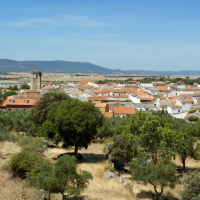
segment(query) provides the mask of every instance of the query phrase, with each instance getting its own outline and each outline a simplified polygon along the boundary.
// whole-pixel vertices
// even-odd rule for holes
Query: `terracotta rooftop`
[[[128,95],[114,95],[112,96],[106,96],[109,98],[128,98]]]
[[[193,100],[191,99],[182,99],[182,102],[193,102]]]
[[[117,107],[114,112],[116,114],[135,114],[136,112],[135,108],[123,107]]]
[[[144,100],[142,101],[147,100],[151,101],[155,98],[153,97],[141,97],[140,100]]]
[[[120,103],[119,101],[114,101],[116,102],[108,102],[109,105],[112,105]]]
[[[13,105],[21,106],[19,105],[23,106],[26,105],[30,106],[34,106],[38,101],[38,99],[28,99],[30,100],[26,99],[6,99],[2,104],[2,106]]]
[[[93,90],[94,93],[104,93],[105,94],[110,92],[110,90]]]
[[[104,108],[109,104],[106,103],[99,103],[95,104],[95,107]]]
[[[96,99],[96,101],[101,100],[107,100],[107,97],[105,96],[92,96],[87,98],[89,99],[87,100],[91,100],[95,101]]]
[[[77,86],[79,87],[86,88],[87,89],[92,88],[92,87],[88,85],[81,84]]]
[[[158,86],[157,89],[159,91],[169,91],[171,90],[167,87],[169,86]]]

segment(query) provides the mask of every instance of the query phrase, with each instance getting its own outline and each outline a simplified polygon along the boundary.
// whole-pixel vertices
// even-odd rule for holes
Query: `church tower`
[[[35,71],[31,71],[30,74],[30,90],[37,90],[41,88],[41,79],[42,73],[41,72],[37,72],[37,68],[36,67]]]

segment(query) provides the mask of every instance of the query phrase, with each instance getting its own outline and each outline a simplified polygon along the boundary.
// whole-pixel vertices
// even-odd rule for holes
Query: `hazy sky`
[[[200,70],[200,0],[0,0],[0,58],[4,58],[18,60],[58,60],[88,62],[104,67],[112,69],[120,69],[127,70],[131,69],[152,70]]]

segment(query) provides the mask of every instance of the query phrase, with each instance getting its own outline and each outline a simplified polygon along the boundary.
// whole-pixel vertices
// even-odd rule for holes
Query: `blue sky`
[[[29,0],[0,0],[0,58],[4,58],[18,60],[58,60],[88,62],[107,68],[128,70],[132,69],[169,71],[188,70],[200,70],[200,0],[105,0]]]

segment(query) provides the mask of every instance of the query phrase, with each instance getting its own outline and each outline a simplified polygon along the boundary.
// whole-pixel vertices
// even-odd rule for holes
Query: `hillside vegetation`
[[[192,189],[194,183],[188,183],[187,176],[193,176],[190,171],[195,171],[198,178],[200,167],[199,163],[200,155],[199,139],[200,135],[200,121],[191,124],[181,119],[176,119],[163,111],[148,113],[139,112],[131,117],[123,118],[116,118],[108,119],[103,117],[101,113],[93,104],[72,99],[66,94],[62,92],[45,93],[41,99],[30,112],[18,111],[0,112],[0,121],[1,129],[0,136],[1,142],[0,153],[1,159],[0,163],[2,176],[3,177],[0,189],[4,199],[49,199],[72,199],[93,200],[114,199],[118,200],[127,199],[168,199],[173,200],[180,199],[185,200]],[[190,199],[197,200],[200,190],[196,189],[195,194]]]

